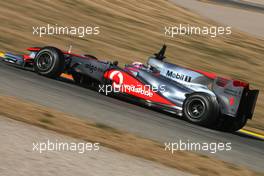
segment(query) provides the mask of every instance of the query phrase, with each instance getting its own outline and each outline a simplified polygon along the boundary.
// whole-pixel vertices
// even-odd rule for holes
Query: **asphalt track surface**
[[[263,164],[264,162],[264,141],[239,133],[233,134],[225,133],[193,125],[177,117],[159,112],[136,105],[120,100],[102,95],[94,91],[60,80],[55,80],[40,76],[32,72],[9,66],[0,61],[0,94],[14,96],[27,100],[71,114],[81,118],[103,123],[119,129],[124,130],[148,138],[162,142],[179,142],[179,140],[193,142],[232,142],[232,151],[220,151],[215,154],[210,154],[208,151],[203,153],[215,156],[220,159],[237,164],[249,167],[254,170],[264,172]]]

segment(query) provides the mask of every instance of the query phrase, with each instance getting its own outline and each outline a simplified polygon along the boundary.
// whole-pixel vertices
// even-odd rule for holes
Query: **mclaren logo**
[[[183,81],[190,82],[192,78],[189,76],[183,74],[175,73],[172,71],[168,70],[166,74],[166,76],[174,79],[178,79]]]

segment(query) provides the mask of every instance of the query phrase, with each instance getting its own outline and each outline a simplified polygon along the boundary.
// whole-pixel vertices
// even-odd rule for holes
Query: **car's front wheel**
[[[194,93],[189,96],[185,101],[183,107],[183,112],[186,119],[191,122],[196,124],[205,126],[210,127],[215,123],[219,115],[219,110],[217,101],[211,96],[205,93]]]
[[[44,47],[38,52],[34,59],[34,70],[41,75],[53,78],[59,77],[64,70],[65,61],[63,53],[58,49],[54,47]]]

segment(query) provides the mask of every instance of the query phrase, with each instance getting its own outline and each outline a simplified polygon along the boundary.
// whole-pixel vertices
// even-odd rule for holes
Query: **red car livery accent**
[[[112,86],[115,90],[116,89],[122,93],[125,93],[142,99],[157,103],[166,104],[166,105],[175,106],[174,104],[164,98],[156,92],[151,89],[150,86],[148,86],[143,83],[130,74],[126,72],[119,70],[113,70],[115,69],[107,71],[104,75],[104,77],[113,81]]]

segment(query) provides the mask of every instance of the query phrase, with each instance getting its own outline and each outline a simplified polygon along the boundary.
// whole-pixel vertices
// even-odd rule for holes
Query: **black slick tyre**
[[[34,61],[34,71],[41,75],[52,78],[56,78],[59,77],[64,70],[65,65],[65,61],[63,53],[58,49],[54,47],[43,47],[36,55]]]

